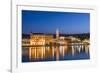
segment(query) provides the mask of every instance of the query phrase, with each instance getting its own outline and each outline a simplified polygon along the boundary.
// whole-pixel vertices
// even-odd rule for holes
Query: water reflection
[[[68,45],[62,45],[58,44],[54,45],[44,45],[46,46],[42,45],[38,45],[25,47],[22,47],[22,62],[31,62],[46,61],[52,61],[65,60],[69,60],[84,59],[89,59],[90,58],[89,55],[89,45],[80,43],[71,43]]]

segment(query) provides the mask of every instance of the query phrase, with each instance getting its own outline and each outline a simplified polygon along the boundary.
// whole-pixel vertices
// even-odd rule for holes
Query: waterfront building
[[[22,46],[26,46],[30,45],[30,35],[27,34],[23,34],[22,37]]]
[[[33,47],[30,47],[29,52],[30,56],[29,54],[30,59],[33,58],[37,59],[38,58],[42,58],[47,57],[50,52],[50,48],[49,50],[50,46],[51,44],[52,46],[53,36],[53,35],[46,34],[40,33],[30,33],[30,45]]]
[[[85,47],[85,52],[88,53],[89,53],[90,42],[89,44],[90,40],[88,39],[84,39],[82,42],[85,44],[84,49]]]

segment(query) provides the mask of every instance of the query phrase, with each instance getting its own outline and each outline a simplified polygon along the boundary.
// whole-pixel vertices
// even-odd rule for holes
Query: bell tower
[[[56,29],[56,60],[59,60],[60,51],[59,48],[59,42],[58,44],[59,40],[59,31],[60,30]]]
[[[56,29],[56,38],[58,41],[59,37],[59,31],[60,30]]]

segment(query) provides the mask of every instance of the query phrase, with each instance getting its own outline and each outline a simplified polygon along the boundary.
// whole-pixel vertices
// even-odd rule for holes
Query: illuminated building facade
[[[46,56],[46,51],[48,49],[49,52],[49,49],[48,49],[49,47],[48,46],[50,46],[53,40],[53,36],[52,35],[47,35],[47,34],[38,34],[38,33],[32,33],[30,34],[30,44],[32,47],[29,48],[29,57],[30,57],[30,60],[32,58],[34,59],[34,58],[37,59],[37,58],[44,58]],[[33,47],[34,46],[34,47]]]

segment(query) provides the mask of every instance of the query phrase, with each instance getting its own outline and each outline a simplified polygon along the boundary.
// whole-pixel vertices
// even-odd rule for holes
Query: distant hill
[[[64,36],[67,37],[71,36],[81,39],[79,40],[88,39],[90,38],[90,33],[83,33],[79,34],[60,34],[60,36]],[[56,36],[56,34],[52,34],[54,35],[55,38]]]

